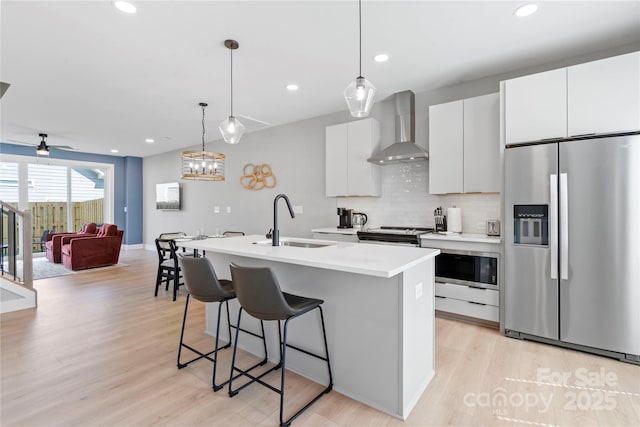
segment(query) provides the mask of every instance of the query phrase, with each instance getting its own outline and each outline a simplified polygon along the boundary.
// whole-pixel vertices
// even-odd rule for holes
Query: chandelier
[[[192,150],[182,152],[181,156],[182,160],[182,179],[192,180],[221,181],[225,179],[224,174],[225,155],[220,153],[205,151],[205,108],[209,105],[206,103],[198,103],[202,110],[202,151]]]

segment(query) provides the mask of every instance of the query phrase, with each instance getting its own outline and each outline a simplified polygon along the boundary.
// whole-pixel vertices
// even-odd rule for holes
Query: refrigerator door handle
[[[550,193],[549,220],[550,234],[549,238],[550,242],[550,253],[551,263],[550,267],[551,273],[550,275],[551,279],[557,279],[558,262],[558,180],[556,174],[550,174]]]
[[[560,235],[560,259],[561,263],[560,270],[562,280],[568,280],[569,263],[568,262],[569,238],[568,213],[568,194],[567,173],[562,173],[560,176],[560,225],[562,232]]]

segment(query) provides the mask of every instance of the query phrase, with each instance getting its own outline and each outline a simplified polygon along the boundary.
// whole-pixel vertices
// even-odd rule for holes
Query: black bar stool
[[[228,301],[236,298],[232,282],[228,280],[219,280],[209,259],[204,257],[196,258],[187,255],[179,254],[178,259],[184,278],[184,283],[188,292],[186,298],[184,313],[180,337],[180,341],[177,359],[177,366],[180,370],[193,362],[204,358],[213,362],[212,385],[215,392],[227,385],[229,379],[220,384],[216,384],[216,370],[219,350],[231,347],[231,328],[236,328],[230,321]],[[189,302],[191,295],[195,299],[205,303],[218,302],[218,308],[215,344],[214,350],[207,353],[203,353],[183,342],[184,331],[186,322]],[[223,346],[219,348],[220,321],[223,302],[226,307],[229,338],[229,342]],[[267,349],[263,322],[261,322],[262,336],[246,330],[241,331],[262,339],[265,353],[264,359],[251,367],[248,371],[267,363]],[[181,362],[181,353],[183,346],[200,356],[186,362]],[[213,360],[208,356],[214,355]]]
[[[280,346],[280,361],[277,365],[260,375],[256,377],[241,369],[235,367],[235,361],[239,332],[236,333],[229,384],[229,394],[232,398],[242,389],[255,382],[259,383],[280,395],[280,426],[289,426],[293,420],[325,394],[332,390],[333,383],[322,306],[323,300],[299,296],[282,292],[276,277],[270,268],[262,267],[242,267],[231,262],[230,268],[235,291],[241,307],[238,313],[238,328],[243,310],[261,321],[270,320],[277,320]],[[286,348],[288,347],[326,362],[329,376],[329,385],[285,422],[283,418],[285,388]],[[315,309],[319,310],[324,342],[325,356],[321,356],[287,343],[287,330],[289,321]],[[280,390],[264,382],[260,379],[277,368],[282,368]],[[242,375],[249,377],[251,381],[234,390],[232,386],[233,380]],[[281,332],[281,323],[284,319],[284,328]],[[233,377],[234,371],[239,372],[237,376]]]

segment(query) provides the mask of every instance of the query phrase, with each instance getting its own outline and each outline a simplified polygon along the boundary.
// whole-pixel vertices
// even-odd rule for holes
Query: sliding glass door
[[[28,180],[30,184],[27,189],[28,199],[28,208],[32,213],[33,237],[34,241],[33,252],[43,252],[47,233],[67,231],[68,198],[67,193],[67,167],[41,164],[28,164]]]
[[[106,170],[98,168],[75,168],[70,168],[71,210],[71,229],[75,230],[79,230],[84,222],[92,222],[101,225],[104,221],[105,183]]]
[[[0,200],[13,204],[20,210],[29,209],[32,213],[33,252],[45,252],[46,235],[51,232],[78,231],[84,222],[93,222],[99,225],[105,222],[113,223],[113,165],[50,159],[44,161],[30,157],[14,156],[4,156],[0,166]]]

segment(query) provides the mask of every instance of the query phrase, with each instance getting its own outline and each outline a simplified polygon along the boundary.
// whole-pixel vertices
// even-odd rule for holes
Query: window
[[[113,222],[113,165],[53,159],[49,159],[45,162],[33,157],[15,156],[6,155],[0,163],[0,199],[22,210],[31,209],[34,245],[34,252],[44,251],[44,244],[39,244],[45,237],[48,232],[75,231],[79,230],[84,222],[92,222],[99,224],[106,222]],[[4,160],[17,159],[16,163]]]

